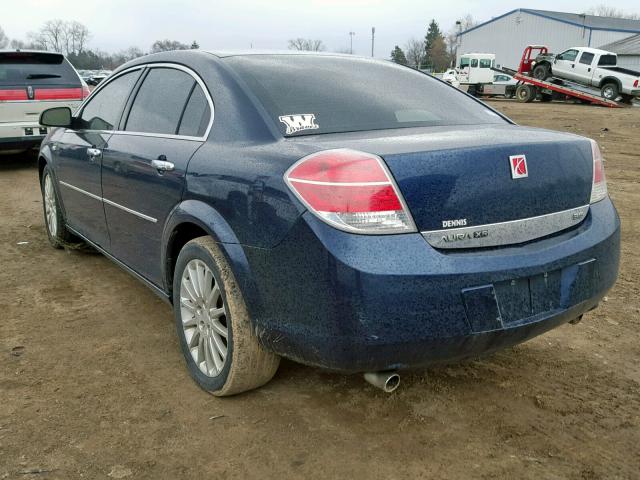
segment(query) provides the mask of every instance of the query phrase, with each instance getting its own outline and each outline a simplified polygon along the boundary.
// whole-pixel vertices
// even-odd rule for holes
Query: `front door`
[[[571,80],[576,80],[575,71],[575,67],[578,50],[574,49],[570,49],[556,56],[552,69],[554,76]]]
[[[101,181],[102,151],[106,149],[114,127],[118,123],[128,96],[139,74],[139,70],[119,76],[95,93],[73,121],[73,128],[65,130],[56,143],[52,145],[57,163],[56,173],[66,217],[69,226],[102,248],[109,249],[109,239],[103,206]]]
[[[180,201],[183,193],[185,176],[189,160],[202,144],[210,122],[210,106],[202,88],[188,71],[176,68],[151,66],[132,103],[122,132],[117,132],[110,138],[108,148],[103,151],[102,185],[106,218],[111,238],[111,252],[121,261],[158,286],[162,286],[161,243],[165,221],[172,210]]]

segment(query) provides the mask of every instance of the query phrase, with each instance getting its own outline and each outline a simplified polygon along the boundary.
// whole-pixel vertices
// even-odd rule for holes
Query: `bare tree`
[[[190,48],[190,46],[182,43],[178,41],[165,39],[166,40],[159,40],[154,42],[151,47],[151,53],[156,53],[165,51],[178,50],[186,50]]]
[[[0,49],[5,48],[9,42],[9,40],[3,29],[0,26]]]
[[[445,36],[445,40],[447,45],[448,53],[452,61],[454,63],[457,55],[457,49],[460,41],[459,34],[477,25],[477,23],[471,14],[467,14],[455,23]]]
[[[588,9],[584,14],[599,16],[603,17],[620,18],[631,19],[636,20],[640,20],[640,14],[634,13],[627,13],[620,9],[606,5],[607,4],[601,4]]]
[[[37,35],[37,41],[47,50],[51,50],[57,52],[63,52],[66,46],[67,32],[67,23],[59,19],[54,19],[46,22],[41,28]]]
[[[325,51],[325,46],[321,40],[316,40],[300,38],[290,39],[288,42],[288,47],[290,50],[309,51]]]
[[[79,22],[75,21],[71,21],[66,24],[65,34],[66,46],[66,54],[72,53],[77,54],[81,53],[85,48],[87,42],[90,37],[89,31],[87,27]]]
[[[10,43],[10,47],[13,49],[24,49],[29,48],[25,42],[21,40],[16,39],[12,39]]]
[[[404,49],[406,58],[409,66],[419,69],[425,59],[426,55],[425,45],[424,41],[413,38],[411,38],[406,44]]]

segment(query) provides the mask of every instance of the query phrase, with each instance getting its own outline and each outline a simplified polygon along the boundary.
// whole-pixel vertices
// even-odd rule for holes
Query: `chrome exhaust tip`
[[[364,374],[364,378],[367,382],[376,387],[382,389],[385,393],[390,393],[394,391],[399,387],[400,383],[400,376],[397,372],[393,371],[388,371],[386,372],[369,372]]]

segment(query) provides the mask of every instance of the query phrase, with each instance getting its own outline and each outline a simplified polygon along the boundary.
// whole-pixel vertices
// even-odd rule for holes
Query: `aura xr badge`
[[[294,115],[287,115],[279,116],[279,120],[286,125],[286,134],[289,135],[300,131],[307,130],[317,129],[320,127],[315,122],[315,114],[296,114]]]
[[[523,153],[522,155],[514,155],[509,157],[510,161],[511,173],[513,179],[523,178],[528,177],[528,171],[526,157]]]

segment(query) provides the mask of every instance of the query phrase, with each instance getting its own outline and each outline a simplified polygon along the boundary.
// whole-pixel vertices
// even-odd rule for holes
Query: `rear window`
[[[617,62],[617,56],[615,55],[602,55],[598,63],[599,66],[616,66]]]
[[[486,107],[446,84],[415,70],[394,64],[352,58],[292,55],[251,55],[232,57],[226,59],[257,97],[285,136],[430,126],[484,124],[502,124],[506,121]]]
[[[20,52],[2,52],[0,56],[0,86],[33,85],[80,85],[80,79],[69,62],[61,54]]]

